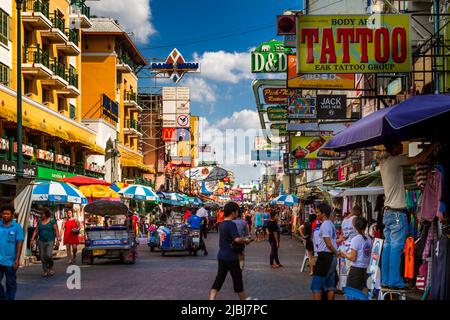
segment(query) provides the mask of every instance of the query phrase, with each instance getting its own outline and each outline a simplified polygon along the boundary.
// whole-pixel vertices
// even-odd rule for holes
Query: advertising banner
[[[190,123],[191,143],[191,156],[194,160],[199,158],[199,117],[197,116],[191,116],[190,119]]]
[[[16,173],[17,166],[16,162],[10,161],[0,160],[0,174],[5,175],[9,175],[14,176]],[[35,177],[36,175],[36,166],[26,165],[24,165],[24,174],[27,176],[31,177]]]
[[[276,107],[268,107],[267,110],[268,119],[271,121],[283,121],[287,120],[287,108],[283,106],[278,106]]]
[[[288,119],[315,119],[317,115],[316,114],[316,98],[308,96],[304,97],[302,96],[300,90],[297,90],[293,95],[289,95],[288,100]]]
[[[173,127],[177,127],[176,116],[175,114],[164,114],[162,115],[163,121],[162,128],[168,127],[173,128]]]
[[[47,180],[51,180],[56,181],[60,179],[76,176],[76,174],[61,171],[44,167],[37,166],[37,178]]]
[[[347,99],[346,95],[317,95],[316,101],[317,115],[317,119],[346,119],[347,113]]]
[[[313,73],[297,73],[297,55],[289,55],[288,58],[287,85],[288,88],[317,89],[353,89],[355,86],[355,75],[353,74],[331,73],[327,74]]]
[[[286,104],[288,99],[289,94],[294,94],[296,90],[290,90],[286,88],[265,88],[263,91],[264,100],[266,104]]]
[[[285,47],[290,48],[296,48],[296,35],[285,35],[284,38],[284,43]]]
[[[200,180],[200,181],[205,179],[210,175],[214,168],[215,167],[211,167],[205,166],[203,167],[198,167],[189,169],[185,171],[185,177],[189,178],[189,177],[194,180]]]
[[[315,158],[326,159],[339,159],[344,156],[340,153],[336,152],[332,150],[323,148],[327,141],[331,139],[331,136],[322,136],[310,137],[302,136],[298,137],[296,136],[291,138],[290,146],[291,154],[293,158],[302,159],[311,159]]]
[[[373,15],[301,15],[297,17],[297,54],[298,58],[297,73],[398,73],[411,71],[410,19],[408,14],[375,14]]]
[[[162,141],[167,142],[177,141],[176,140],[176,128],[163,128],[162,131]]]

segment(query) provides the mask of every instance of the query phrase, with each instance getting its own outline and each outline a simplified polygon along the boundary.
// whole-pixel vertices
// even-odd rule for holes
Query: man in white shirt
[[[380,169],[385,197],[383,220],[385,241],[383,247],[382,255],[381,286],[394,289],[404,289],[404,282],[400,273],[400,262],[406,239],[407,232],[406,199],[403,174],[403,167],[425,162],[434,149],[434,145],[430,146],[417,156],[410,158],[406,155],[403,155],[403,146],[400,140],[394,137],[389,140],[385,143],[385,148],[387,152],[382,158],[380,162]]]

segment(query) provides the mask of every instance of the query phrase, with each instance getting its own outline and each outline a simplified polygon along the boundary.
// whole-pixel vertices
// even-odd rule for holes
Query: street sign
[[[190,122],[189,121],[189,115],[185,114],[181,114],[177,116],[177,123],[178,127],[189,127]]]

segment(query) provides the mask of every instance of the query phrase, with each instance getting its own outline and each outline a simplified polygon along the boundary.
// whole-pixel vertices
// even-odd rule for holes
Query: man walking
[[[228,202],[224,208],[224,219],[219,228],[219,250],[217,258],[218,258],[218,272],[210,293],[210,300],[215,300],[219,291],[220,291],[229,271],[233,281],[234,290],[238,295],[241,300],[245,300],[246,296],[244,290],[242,278],[242,271],[240,267],[238,254],[240,250],[236,249],[241,245],[249,244],[251,240],[240,237],[238,231],[237,227],[233,220],[239,211],[239,207],[237,203],[233,202]]]
[[[205,240],[207,237],[208,216],[208,212],[203,205],[197,212],[196,215],[202,219],[203,224],[202,222],[201,232]]]
[[[317,248],[318,254],[317,261],[314,267],[314,273],[311,285],[311,290],[313,293],[313,300],[322,300],[322,293],[323,291],[327,292],[327,300],[334,300],[334,298],[336,287],[336,276],[337,258],[340,255],[337,249],[336,238],[336,230],[333,222],[329,219],[331,214],[331,207],[324,203],[322,203],[317,206],[317,219],[322,222],[318,233]]]
[[[5,206],[1,209],[0,234],[0,300],[14,300],[17,286],[16,277],[16,272],[19,267],[24,237],[23,231],[20,225],[13,220],[15,210],[13,206]],[[3,287],[1,283],[5,275],[6,279],[6,291]]]
[[[407,232],[406,199],[403,174],[403,167],[425,162],[434,149],[434,145],[430,145],[427,149],[415,157],[410,158],[406,155],[403,155],[403,146],[401,142],[398,138],[392,138],[385,143],[385,148],[387,153],[382,156],[380,163],[380,170],[385,196],[383,220],[385,241],[383,247],[382,255],[381,286],[393,289],[404,289],[404,282],[400,274],[401,255],[403,251],[406,240]]]

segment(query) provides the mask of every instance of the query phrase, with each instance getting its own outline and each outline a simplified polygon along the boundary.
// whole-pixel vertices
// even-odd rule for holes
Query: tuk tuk
[[[124,203],[104,200],[99,200],[85,206],[84,210],[85,216],[85,230],[86,237],[85,242],[85,246],[82,252],[82,264],[94,264],[94,258],[119,259],[124,264],[135,264],[137,247],[136,240],[136,234],[131,219],[132,213]]]

